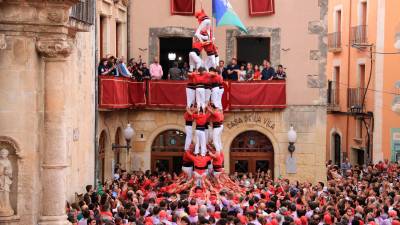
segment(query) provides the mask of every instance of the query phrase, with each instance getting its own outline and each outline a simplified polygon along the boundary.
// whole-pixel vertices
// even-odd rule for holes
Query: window
[[[104,56],[104,52],[105,40],[104,40],[106,33],[105,34],[106,18],[104,16],[100,16],[99,34],[100,34],[99,40],[100,48],[100,58],[103,58]]]
[[[340,94],[339,92],[340,88],[340,68],[339,66],[335,66],[334,69],[333,86],[332,91],[333,89],[333,94],[332,96],[334,97],[333,101],[334,99],[333,103],[338,104],[339,104]]]
[[[115,39],[116,43],[116,56],[119,57],[121,56],[122,52],[122,39],[121,41],[122,35],[122,23],[118,21],[116,21],[116,35]]]
[[[240,65],[244,63],[250,62],[254,65],[256,64],[260,65],[263,61],[265,59],[270,60],[270,38],[256,37],[238,37],[237,40],[237,54],[238,64]]]
[[[365,1],[363,2],[361,2],[360,7],[360,12],[359,25],[367,25],[367,2]]]
[[[341,32],[341,27],[342,11],[340,10],[336,10],[335,15],[335,32]]]

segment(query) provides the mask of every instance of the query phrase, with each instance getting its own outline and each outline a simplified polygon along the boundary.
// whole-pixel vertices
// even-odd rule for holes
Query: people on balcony
[[[174,62],[173,65],[174,66],[170,68],[168,74],[168,78],[171,80],[183,80],[183,75],[182,70],[178,67],[178,65],[179,67],[178,62]]]
[[[232,80],[237,81],[238,79],[238,70],[240,70],[240,66],[237,64],[237,60],[236,58],[232,58],[231,63],[232,64],[228,65],[227,70],[227,80]]]
[[[152,79],[155,80],[161,80],[163,76],[163,71],[162,67],[159,63],[158,57],[154,57],[153,62],[150,66],[150,74]]]
[[[254,71],[253,80],[261,80],[261,73],[259,65],[255,64],[257,65],[254,65]]]
[[[262,80],[271,80],[273,79],[275,75],[275,71],[273,67],[271,65],[269,61],[265,59],[263,62],[263,68],[261,73],[262,75]]]
[[[284,80],[286,79],[286,75],[285,68],[284,69],[283,65],[278,65],[278,67],[274,77],[274,79],[279,80]]]

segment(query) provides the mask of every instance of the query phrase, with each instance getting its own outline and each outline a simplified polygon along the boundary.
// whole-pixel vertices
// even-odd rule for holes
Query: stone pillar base
[[[65,215],[61,216],[41,216],[39,221],[38,225],[70,225],[69,221],[67,220],[67,216]]]
[[[0,225],[19,225],[20,220],[19,216],[18,216],[12,215],[14,216],[0,217]]]

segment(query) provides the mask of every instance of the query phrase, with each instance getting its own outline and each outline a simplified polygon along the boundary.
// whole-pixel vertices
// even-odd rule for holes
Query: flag
[[[230,25],[238,27],[241,30],[247,33],[247,30],[236,13],[233,9],[232,5],[230,4],[228,0],[212,0],[213,15],[216,19],[216,24],[217,26],[221,26]]]

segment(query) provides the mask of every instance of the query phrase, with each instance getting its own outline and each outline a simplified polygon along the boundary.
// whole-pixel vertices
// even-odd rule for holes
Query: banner
[[[275,13],[275,7],[274,0],[249,0],[249,15],[252,16],[260,16],[271,15]]]
[[[229,96],[230,108],[233,109],[259,108],[263,109],[268,108],[286,108],[286,85],[285,81],[269,81],[268,83],[261,81],[259,82],[234,82],[230,83],[230,91]]]
[[[166,107],[172,109],[182,109],[186,108],[186,87],[187,81],[150,81],[148,84],[148,105],[158,107]]]
[[[193,16],[195,12],[195,0],[171,0],[170,5],[171,11],[171,15],[178,15],[189,16]]]
[[[128,108],[131,106],[128,95],[128,87],[127,78],[118,78],[111,76],[100,76],[99,88],[100,94],[99,101],[100,99],[100,104],[99,104],[101,108]]]

